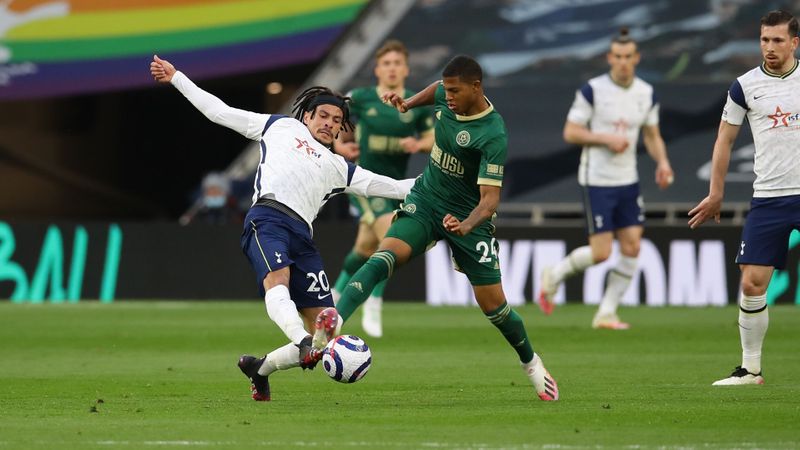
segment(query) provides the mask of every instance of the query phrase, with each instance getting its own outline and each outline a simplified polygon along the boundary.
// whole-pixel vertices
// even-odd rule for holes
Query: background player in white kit
[[[192,81],[167,61],[154,56],[150,69],[156,81],[173,85],[199,110],[211,121],[230,128],[251,139],[260,141],[261,158],[255,177],[253,203],[245,219],[241,245],[255,272],[268,315],[292,341],[261,358],[246,355],[241,357],[238,365],[252,383],[253,400],[261,401],[270,400],[268,376],[275,371],[297,367],[312,368],[317,359],[307,357],[316,349],[322,348],[340,323],[333,305],[330,287],[319,253],[312,240],[312,221],[330,196],[344,192],[365,196],[377,196],[403,200],[413,184],[413,179],[396,181],[353,165],[331,151],[330,147],[341,129],[351,127],[346,98],[325,88],[317,87],[308,89],[299,96],[294,105],[295,118],[279,115],[254,113],[229,107],[219,99],[197,87]]]
[[[566,279],[610,258],[614,236],[619,241],[621,254],[618,264],[611,270],[604,295],[592,324],[593,328],[628,329],[628,324],[620,321],[616,313],[617,307],[636,270],[644,219],[642,199],[639,192],[636,149],[640,127],[644,132],[643,143],[656,164],[655,181],[663,189],[673,182],[673,174],[658,124],[659,107],[652,86],[635,76],[635,68],[641,59],[636,44],[628,35],[627,28],[612,40],[607,56],[610,72],[590,80],[578,91],[568,115],[563,133],[566,142],[583,146],[577,179],[583,190],[589,245],[576,248],[564,259],[554,266],[543,268],[540,288],[539,305],[547,315],[553,310],[553,299],[561,283]]]
[[[736,79],[730,87],[713,151],[709,194],[690,213],[690,228],[696,228],[712,217],[719,223],[725,180],[732,148],[745,116],[750,124],[755,147],[754,192],[736,259],[742,273],[739,319],[739,330],[742,349],[742,362],[729,377],[716,381],[713,385],[743,385],[764,383],[761,371],[761,351],[769,320],[767,305],[767,289],[775,267],[782,269],[786,263],[789,240],[792,230],[800,230],[800,72],[795,54],[799,41],[797,19],[786,11],[771,11],[761,19],[760,40],[763,63]]]

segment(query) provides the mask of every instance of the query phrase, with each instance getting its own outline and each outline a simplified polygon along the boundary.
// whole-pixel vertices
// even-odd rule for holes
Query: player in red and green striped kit
[[[445,240],[450,247],[456,268],[466,274],[472,285],[477,302],[483,312],[517,353],[523,368],[541,400],[556,401],[559,395],[556,383],[545,368],[540,357],[533,350],[521,317],[507,304],[502,287],[494,228],[491,222],[499,202],[507,149],[507,137],[504,121],[483,93],[481,67],[473,58],[457,55],[443,70],[443,78],[407,100],[395,93],[385,95],[384,99],[402,111],[429,104],[435,104],[435,141],[428,166],[402,204],[396,220],[389,229],[379,248],[353,276],[342,294],[336,308],[343,319],[348,319],[377,283],[388,278],[396,267],[425,252],[429,245],[439,240]]]
[[[429,152],[433,142],[433,127],[432,110],[428,108],[419,108],[412,111],[400,112],[394,107],[383,102],[381,96],[392,91],[405,98],[415,93],[405,88],[404,83],[409,71],[407,63],[408,54],[404,45],[396,40],[389,40],[375,52],[375,73],[377,80],[377,86],[357,88],[348,93],[350,110],[357,123],[355,137],[342,132],[336,142],[335,151],[350,160],[358,159],[358,165],[379,174],[398,179],[405,178],[410,154],[421,151]],[[377,249],[391,223],[394,213],[401,201],[377,197],[367,198],[351,195],[350,199],[351,207],[359,214],[359,229],[355,244],[343,262],[343,268],[332,291],[336,302],[351,277]],[[384,280],[376,285],[363,307],[362,326],[367,334],[374,337],[382,337],[382,326],[381,313],[383,292],[386,284]]]

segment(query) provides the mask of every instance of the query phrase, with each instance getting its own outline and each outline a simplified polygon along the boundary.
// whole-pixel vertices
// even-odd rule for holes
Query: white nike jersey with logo
[[[624,152],[618,153],[612,152],[608,147],[600,145],[583,146],[578,174],[579,185],[600,186],[624,186],[638,182],[636,147],[641,127],[647,125],[657,125],[659,120],[659,106],[655,99],[652,86],[636,76],[631,85],[625,88],[613,82],[609,74],[604,74],[588,81],[580,90],[576,91],[575,99],[567,116],[568,121],[584,126],[597,133],[622,134],[628,138],[629,146]]]
[[[754,172],[756,176],[754,183],[754,197],[771,197],[800,195],[800,72],[797,60],[792,70],[781,76],[769,73],[763,66],[757,67],[737,78],[729,89],[727,102],[723,110],[722,119],[732,125],[741,126],[746,116],[750,125],[755,147]]]
[[[273,199],[285,205],[297,213],[310,225],[320,209],[332,195],[343,192],[348,185],[355,167],[351,168],[343,157],[334,153],[314,139],[307,127],[296,119],[279,115],[258,114],[265,118],[266,129],[260,140],[261,156],[254,183],[253,205],[261,198]]]

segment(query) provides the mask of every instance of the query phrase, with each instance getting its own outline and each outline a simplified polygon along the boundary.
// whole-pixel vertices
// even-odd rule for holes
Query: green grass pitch
[[[433,308],[421,304],[391,303],[385,306],[385,338],[367,340],[373,351],[373,367],[362,381],[349,386],[329,380],[323,370],[279,372],[271,377],[273,402],[252,402],[248,383],[235,364],[240,353],[261,354],[285,343],[285,338],[267,316],[260,301],[243,302],[120,302],[106,306],[90,302],[73,305],[0,305],[0,449],[277,448],[435,449],[710,448],[800,448],[800,308],[790,306],[770,307],[771,322],[764,349],[765,386],[710,387],[712,381],[728,374],[741,358],[735,308],[627,308],[621,314],[633,325],[629,331],[594,331],[588,327],[595,308],[578,305],[557,308],[553,316],[545,318],[533,305],[520,308],[533,343],[560,386],[561,400],[552,404],[540,401],[520,369],[515,354],[477,308]],[[358,312],[343,332],[361,335]]]

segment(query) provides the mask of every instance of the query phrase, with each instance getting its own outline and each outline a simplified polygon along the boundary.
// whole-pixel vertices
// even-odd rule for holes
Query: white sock
[[[299,315],[295,304],[290,298],[290,294],[288,288],[283,285],[277,285],[266,292],[265,299],[266,308],[269,318],[278,325],[288,338],[295,344],[299,344],[309,333],[305,330],[303,321]]]
[[[382,297],[378,297],[370,295],[364,304],[364,308],[370,308],[378,312],[382,309],[382,305],[383,301]]]
[[[526,373],[527,374],[531,375],[534,370],[536,365],[539,360],[539,358],[538,354],[534,352],[534,355],[530,362],[525,363],[521,363],[523,369]]]
[[[259,375],[268,376],[272,373],[278,370],[286,370],[300,365],[299,356],[299,348],[292,342],[269,353],[266,357],[262,365],[258,370]]]
[[[585,270],[594,264],[591,248],[590,246],[583,246],[575,249],[565,258],[560,261],[553,267],[551,272],[554,284],[558,284],[570,277]]]
[[[751,296],[743,295],[740,301],[739,322],[739,327],[742,350],[742,362],[741,366],[753,374],[757,374],[761,372],[761,354],[763,341],[769,324],[769,317],[765,294],[758,296]]]
[[[637,267],[638,257],[632,257],[621,255],[620,259],[615,268],[610,271],[608,278],[608,282],[598,312],[599,315],[611,315],[616,314],[617,307],[623,296],[630,284]]]

